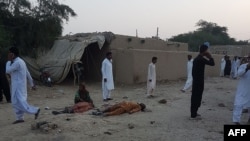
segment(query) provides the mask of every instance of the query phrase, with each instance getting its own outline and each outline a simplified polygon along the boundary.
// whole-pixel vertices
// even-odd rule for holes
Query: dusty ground
[[[30,104],[41,107],[41,112],[39,118],[35,121],[33,115],[26,114],[24,123],[13,125],[12,123],[15,119],[13,111],[10,104],[4,102],[0,104],[0,131],[1,135],[0,140],[27,141],[32,140],[45,141],[76,141],[80,140],[91,141],[104,141],[108,140],[117,141],[151,141],[155,140],[160,141],[189,141],[193,140],[202,141],[223,141],[223,124],[232,124],[232,109],[235,92],[238,81],[227,78],[213,77],[215,78],[206,78],[202,105],[198,112],[202,115],[202,120],[195,121],[189,120],[190,112],[190,92],[183,93],[179,91],[183,86],[186,81],[176,81],[164,83],[158,83],[156,92],[157,98],[149,99],[145,97],[146,88],[144,84],[130,86],[118,85],[112,93],[114,100],[107,103],[102,101],[101,88],[101,83],[91,84],[87,84],[87,89],[89,90],[96,107],[101,108],[106,104],[112,104],[124,100],[142,102],[147,105],[148,112],[139,112],[131,115],[125,114],[119,116],[107,117],[101,117],[90,115],[91,111],[81,114],[72,114],[52,115],[50,111],[63,109],[66,106],[73,105],[73,97],[78,87],[73,85],[73,81],[50,87],[39,85],[36,91],[29,90],[28,100]],[[40,129],[32,130],[30,125],[45,121],[58,125],[58,128],[52,129],[47,132]],[[242,124],[247,120],[247,114],[243,114],[242,119]],[[162,99],[166,99],[168,103],[162,104],[157,102]],[[47,111],[45,107],[51,108]]]

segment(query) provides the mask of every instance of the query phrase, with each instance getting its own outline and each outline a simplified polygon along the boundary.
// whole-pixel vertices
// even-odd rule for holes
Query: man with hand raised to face
[[[208,51],[208,45],[206,44],[202,44],[199,49],[199,53],[200,52],[193,62],[192,74],[193,78],[192,92],[191,99],[191,118],[189,119],[195,119],[200,118],[200,115],[197,113],[199,108],[201,105],[202,96],[204,88],[204,79],[205,65],[213,66],[215,65],[214,60],[211,55]]]
[[[27,101],[27,79],[33,90],[35,90],[35,86],[33,82],[33,80],[29,72],[25,63],[19,56],[19,52],[17,47],[11,47],[9,50],[8,57],[8,61],[6,64],[6,73],[10,75],[11,79],[11,96],[12,104],[14,111],[16,115],[16,121],[12,123],[15,124],[24,122],[24,113],[33,114],[35,115],[36,120],[38,116],[40,111],[40,108],[29,105]]]

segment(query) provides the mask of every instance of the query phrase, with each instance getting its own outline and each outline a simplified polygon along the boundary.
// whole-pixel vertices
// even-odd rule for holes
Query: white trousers
[[[192,85],[192,81],[193,81],[192,77],[188,77],[188,78],[183,89],[185,91],[191,87]]]
[[[224,74],[224,69],[221,69],[220,73],[220,77],[221,75],[223,78]]]
[[[106,84],[104,84],[104,86],[102,88],[103,99],[111,98],[111,90],[108,90]]]
[[[154,95],[154,91],[155,91],[152,87],[148,87],[147,90],[147,96]]]
[[[36,114],[39,108],[38,107],[34,107],[34,106],[28,104],[27,101],[21,101],[17,100],[17,103],[16,103],[12,105],[15,113],[16,115],[16,120],[24,120],[24,113],[32,114]]]
[[[234,105],[233,114],[233,122],[240,122],[241,121],[241,117],[243,109],[244,108],[243,105]],[[248,109],[249,119],[250,117],[250,108],[248,108]]]
[[[237,78],[237,72],[238,68],[234,68],[234,71],[233,78]]]

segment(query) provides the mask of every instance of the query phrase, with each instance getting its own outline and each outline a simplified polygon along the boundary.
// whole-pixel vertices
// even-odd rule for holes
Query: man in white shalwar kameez
[[[223,77],[224,76],[225,64],[226,66],[225,56],[221,59],[221,63],[220,76]]]
[[[155,65],[157,61],[157,57],[152,57],[152,62],[148,65],[148,69],[147,84],[147,97],[154,97],[154,94],[156,86],[156,69]]]
[[[102,75],[102,87],[103,101],[105,101],[112,100],[111,95],[111,90],[115,89],[114,88],[113,74],[112,67],[112,54],[113,53],[109,52],[106,54],[106,58],[103,60],[101,69]]]
[[[33,114],[35,115],[36,120],[40,111],[40,108],[29,105],[27,101],[27,78],[29,82],[33,89],[35,88],[32,78],[27,68],[25,63],[19,56],[19,52],[17,48],[12,46],[9,50],[8,59],[9,60],[6,64],[6,73],[10,75],[11,79],[11,101],[14,111],[16,115],[16,121],[12,124],[20,123],[24,122],[24,113]]]
[[[250,80],[250,63],[245,63],[241,65],[238,70],[238,74],[239,78],[240,78],[239,83],[237,87],[234,104],[233,115],[233,122],[236,124],[240,124],[241,118],[241,116],[243,108],[247,107],[248,109],[249,118],[248,122],[250,123],[250,86],[249,88]]]
[[[238,73],[237,72],[241,62],[239,58],[239,57],[236,56],[235,65],[234,63],[234,68],[231,69],[234,69],[234,73],[235,72],[232,77],[235,79],[237,79],[238,75]]]
[[[231,62],[231,77],[234,78],[234,77],[237,73],[236,68],[235,70],[236,64],[237,56],[234,56],[234,57]]]
[[[188,55],[187,68],[187,78],[184,88],[180,91],[184,92],[189,89],[192,85],[193,79],[192,74],[193,60],[191,55]]]

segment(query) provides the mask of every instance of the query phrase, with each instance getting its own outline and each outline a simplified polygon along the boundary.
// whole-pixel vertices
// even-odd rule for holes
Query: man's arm
[[[93,103],[93,101],[90,96],[88,91],[87,93],[86,91],[86,99],[84,101],[91,103]]]
[[[209,52],[207,52],[206,51],[205,56],[210,60],[204,59],[206,65],[214,66],[215,64],[214,60]]]
[[[31,87],[32,86],[33,88],[34,85],[33,80],[30,74],[30,73],[26,67],[26,73],[27,79]]]
[[[103,78],[106,83],[107,76],[106,73],[106,61],[103,61],[102,64],[102,68],[101,69]]]
[[[18,70],[19,64],[15,62],[12,63],[11,61],[7,61],[6,66],[6,73],[9,74],[10,74],[15,71]]]
[[[148,81],[151,82],[152,81],[152,77],[153,75],[152,74],[153,70],[151,69],[153,69],[151,64],[149,64],[148,69]]]
[[[237,72],[239,77],[243,76],[250,68],[250,64],[249,63],[246,65],[247,64],[243,64],[239,67]]]

